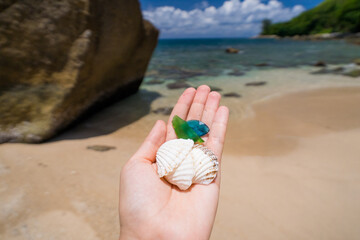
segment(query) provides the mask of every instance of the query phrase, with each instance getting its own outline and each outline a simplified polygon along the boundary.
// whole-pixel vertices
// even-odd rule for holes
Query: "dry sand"
[[[360,239],[360,87],[337,87],[278,94],[274,97],[268,97],[245,103],[240,99],[224,99],[223,103],[230,107],[231,113],[228,135],[223,158],[222,183],[220,203],[211,239]],[[156,99],[156,94],[150,93],[134,96],[125,101],[108,108],[50,142],[38,145],[20,144],[4,144],[0,146],[0,239],[117,239],[119,231],[117,208],[119,175],[121,167],[136,149],[157,118],[166,119],[165,115],[147,114],[150,110],[142,97]],[[86,149],[90,145],[107,145],[117,147],[104,153]]]
[[[308,91],[281,97],[254,105],[255,116],[247,118],[235,126],[231,123],[223,164],[221,198],[212,238],[219,239],[360,239],[360,107],[360,88],[339,88]]]

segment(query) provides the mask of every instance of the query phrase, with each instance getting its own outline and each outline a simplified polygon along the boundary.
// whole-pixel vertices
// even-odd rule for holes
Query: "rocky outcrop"
[[[152,24],[142,19],[140,8],[137,0],[56,0],[52,1],[42,0],[0,0],[0,142],[39,142],[51,137],[75,120],[82,114],[91,108],[112,98],[121,98],[136,92],[142,80],[152,53],[157,43],[158,31]]]

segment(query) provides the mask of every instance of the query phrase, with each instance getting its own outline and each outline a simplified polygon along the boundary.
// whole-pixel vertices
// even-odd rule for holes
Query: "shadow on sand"
[[[116,102],[105,108],[95,113],[92,113],[87,117],[79,121],[66,129],[61,133],[47,142],[75,139],[81,139],[105,135],[113,132],[135,121],[148,114],[151,110],[151,102],[162,96],[159,93],[145,90],[139,90],[137,93],[123,100]]]

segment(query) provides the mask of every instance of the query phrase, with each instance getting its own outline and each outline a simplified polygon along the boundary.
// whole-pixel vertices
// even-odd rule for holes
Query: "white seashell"
[[[193,148],[190,154],[194,160],[194,166],[195,174],[193,180],[194,183],[205,184],[210,184],[216,177],[218,170],[218,163],[217,158],[209,149],[202,145],[196,144]]]
[[[156,161],[158,169],[158,175],[161,177],[165,176],[174,171],[183,161],[190,152],[194,144],[193,140],[189,139],[175,139],[164,143],[158,150],[156,156]]]
[[[165,176],[165,179],[170,183],[178,186],[182,190],[188,189],[192,183],[205,184],[210,184],[216,177],[218,169],[218,164],[216,156],[206,147],[200,144],[196,144],[190,139],[177,139],[166,142],[162,145],[157,152],[156,161],[158,169],[158,175],[161,177]]]
[[[187,189],[192,185],[192,181],[195,174],[194,163],[190,153],[178,167],[172,172],[164,178],[170,183],[177,186],[182,190],[186,190]]]

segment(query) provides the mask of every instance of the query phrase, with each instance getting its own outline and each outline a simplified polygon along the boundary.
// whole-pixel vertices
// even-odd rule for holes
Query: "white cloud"
[[[274,22],[286,21],[296,16],[305,10],[304,6],[298,5],[291,8],[284,7],[282,3],[277,0],[271,0],[264,4],[259,0],[229,0],[224,2],[222,6],[216,8],[213,6],[208,6],[206,1],[202,6],[189,11],[182,10],[171,6],[158,7],[152,10],[143,11],[144,17],[154,23],[161,31],[161,37],[247,37],[257,35],[261,30],[261,21],[264,19],[270,19]]]
[[[208,2],[207,1],[203,1],[195,4],[195,8],[204,9],[210,6]]]

